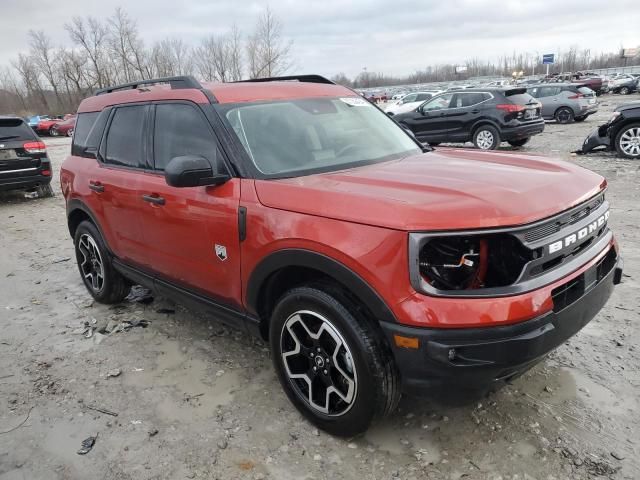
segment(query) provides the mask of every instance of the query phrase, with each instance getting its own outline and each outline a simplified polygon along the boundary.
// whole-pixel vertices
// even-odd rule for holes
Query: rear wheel
[[[574,113],[570,108],[566,107],[561,107],[556,111],[554,116],[555,120],[558,124],[566,124],[574,122]]]
[[[57,130],[53,127],[51,127],[48,131],[49,136],[57,136],[58,134]]]
[[[45,184],[47,185],[42,185],[38,186],[36,191],[39,198],[49,198],[54,196],[53,188],[52,188],[50,184]]]
[[[366,319],[361,319],[353,316],[359,309],[328,287],[305,286],[292,289],[281,298],[273,312],[270,325],[270,341],[274,366],[287,396],[299,411],[312,423],[331,434],[341,436],[352,436],[365,432],[374,419],[387,415],[394,410],[400,398],[399,379],[393,359],[381,333]]]
[[[619,93],[623,95],[626,95],[630,93],[630,89],[627,87],[625,86],[620,88]]]
[[[70,129],[68,130],[66,135],[69,137],[73,137],[74,131],[74,129]]]
[[[119,273],[113,267],[110,256],[105,246],[103,239],[94,224],[88,221],[82,221],[75,231],[74,241],[76,258],[81,277],[87,289],[97,302],[108,304],[120,303],[128,294],[130,289],[130,283]]]
[[[473,138],[473,142],[476,148],[483,150],[494,150],[499,146],[500,142],[500,138],[497,129],[490,125],[483,125],[478,128],[475,132]]]
[[[615,141],[615,147],[618,153],[623,157],[633,159],[640,159],[640,123],[633,123],[622,128],[616,136]]]
[[[529,142],[530,138],[531,137],[529,137],[521,139],[508,141],[509,144],[514,147],[519,147],[523,146]]]

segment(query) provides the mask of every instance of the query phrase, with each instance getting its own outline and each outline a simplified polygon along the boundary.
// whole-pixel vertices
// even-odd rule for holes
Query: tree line
[[[514,53],[510,55],[503,55],[492,61],[483,60],[478,58],[470,59],[462,63],[428,66],[411,74],[404,76],[393,76],[377,72],[371,72],[364,70],[352,79],[342,73],[335,75],[332,80],[340,84],[356,88],[363,88],[459,80],[466,80],[473,77],[493,76],[510,78],[514,72],[523,72],[523,76],[545,74],[547,66],[542,64],[541,54],[529,53]],[[586,71],[603,68],[618,67],[626,62],[620,58],[620,52],[595,53],[588,49],[580,49],[575,45],[564,51],[559,52],[556,56],[554,65],[550,65],[550,73]],[[629,65],[640,65],[640,54],[632,59],[627,59]],[[456,67],[465,66],[467,71],[461,73],[456,73]]]
[[[268,6],[257,16],[253,30],[245,35],[233,24],[226,33],[204,37],[195,45],[190,45],[180,38],[170,38],[146,45],[140,34],[137,23],[123,8],[117,8],[111,16],[103,20],[92,17],[73,17],[64,27],[71,41],[71,47],[56,46],[44,31],[29,31],[29,52],[19,54],[10,64],[0,69],[0,114],[13,113],[23,115],[38,113],[59,114],[74,112],[82,99],[97,89],[138,80],[180,75],[194,75],[204,81],[235,81],[243,79],[276,76],[290,69],[292,42],[283,37],[281,22]]]

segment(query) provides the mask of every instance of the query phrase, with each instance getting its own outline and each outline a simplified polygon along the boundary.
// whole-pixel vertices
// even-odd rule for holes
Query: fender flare
[[[107,249],[112,256],[113,253],[108,243],[101,226],[96,217],[92,211],[85,203],[78,199],[70,199],[67,203],[66,207],[67,219],[67,223],[70,235],[73,237],[69,220],[73,212],[80,210],[88,216],[94,224],[98,230]]]
[[[260,294],[268,279],[272,274],[283,268],[290,267],[302,267],[316,270],[331,277],[344,286],[372,311],[377,321],[382,322],[397,323],[396,318],[381,296],[363,279],[349,268],[340,262],[323,254],[303,249],[283,249],[270,254],[259,262],[250,275],[245,295],[247,307],[253,312],[258,312],[258,305]]]

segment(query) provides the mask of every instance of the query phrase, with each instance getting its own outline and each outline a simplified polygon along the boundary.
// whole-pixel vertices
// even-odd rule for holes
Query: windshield
[[[364,99],[356,97],[340,98],[317,98],[282,100],[265,103],[232,104],[225,114],[227,118],[255,166],[264,175],[270,177],[284,177],[344,169],[382,161],[393,160],[421,152],[417,144],[389,118]]]

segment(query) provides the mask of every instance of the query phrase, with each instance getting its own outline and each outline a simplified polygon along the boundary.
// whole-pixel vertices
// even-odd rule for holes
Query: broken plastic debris
[[[126,298],[127,301],[135,303],[149,304],[149,303],[153,302],[153,296],[150,290],[143,287],[139,285],[134,285],[131,289],[130,293]]]
[[[95,436],[91,436],[82,441],[81,446],[81,447],[77,452],[77,454],[82,455],[84,455],[91,451],[96,441],[97,435]]]

